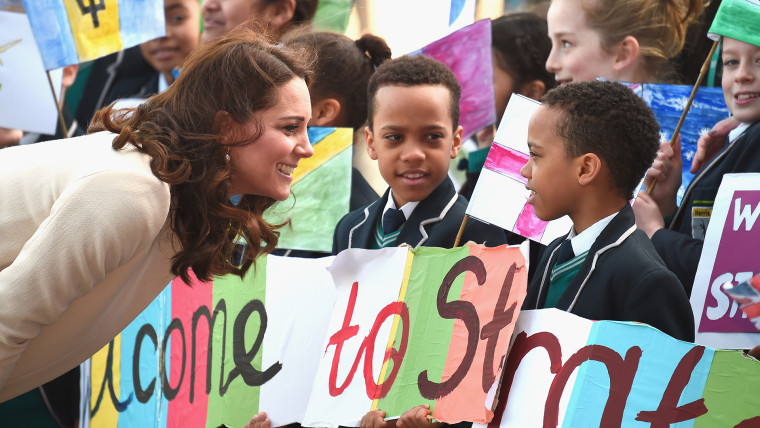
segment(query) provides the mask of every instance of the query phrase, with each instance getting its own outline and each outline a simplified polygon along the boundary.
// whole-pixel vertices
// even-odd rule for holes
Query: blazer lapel
[[[380,216],[387,202],[389,195],[389,190],[386,191],[382,198],[377,200],[364,209],[364,221],[352,227],[349,233],[349,243],[348,248],[373,248],[372,243],[374,239],[374,231]]]
[[[453,197],[456,202],[457,195],[450,179],[447,177],[430,195],[420,202],[402,228],[396,243],[398,245],[405,243],[415,248],[425,244],[426,239],[429,235],[429,229],[438,222],[442,221],[445,214],[452,205],[451,201]],[[425,235],[421,232],[424,227]]]

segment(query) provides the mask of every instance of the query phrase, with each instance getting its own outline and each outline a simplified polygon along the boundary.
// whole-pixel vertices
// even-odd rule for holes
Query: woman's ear
[[[518,89],[518,93],[525,96],[538,101],[543,96],[546,91],[546,85],[540,80],[536,79],[528,82],[522,85]]]
[[[223,144],[230,144],[235,140],[233,135],[234,129],[234,121],[227,111],[217,111],[214,117],[213,130],[219,137],[220,142]]]
[[[338,120],[341,110],[341,104],[335,98],[327,98],[317,102],[312,105],[312,118],[309,126],[319,126],[323,127],[328,126],[336,126],[336,121]]]
[[[601,167],[601,160],[595,153],[587,153],[577,158],[579,166],[578,171],[578,183],[582,186],[592,183],[600,173]]]
[[[631,66],[638,57],[639,53],[639,44],[636,38],[632,36],[627,36],[617,45],[617,51],[613,65],[613,68],[616,72],[620,72]]]

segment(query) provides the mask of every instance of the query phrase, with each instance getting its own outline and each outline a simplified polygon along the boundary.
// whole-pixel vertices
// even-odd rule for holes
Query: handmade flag
[[[720,87],[700,87],[695,97],[679,132],[681,140],[682,166],[682,178],[681,185],[677,193],[677,200],[679,204],[686,188],[695,175],[690,171],[692,159],[695,155],[699,138],[710,129],[714,124],[730,115]],[[652,110],[661,129],[661,140],[670,141],[692,91],[693,87],[686,85],[656,84],[647,83],[643,84],[633,83],[628,86],[647,103]]]
[[[23,0],[37,44],[42,54],[43,61],[47,70],[88,61],[144,42],[165,35],[164,0]]]
[[[512,94],[498,128],[492,145],[466,211],[468,215],[544,244],[548,244],[557,237],[567,234],[572,226],[572,221],[566,216],[548,223],[535,216],[532,205],[526,203],[531,193],[526,188],[527,179],[521,175],[520,170],[529,159],[527,141],[529,120],[541,103],[518,94]]]
[[[760,174],[725,174],[716,196],[708,222],[694,222],[695,231],[706,227],[704,244],[690,298],[695,318],[696,333],[695,342],[709,346],[733,349],[749,349],[760,344],[760,333],[747,316],[723,290],[722,285],[728,282],[736,283],[746,281],[760,272],[756,255],[760,250]]]
[[[708,37],[714,40],[719,40],[720,36],[724,36],[757,46],[760,46],[760,1],[756,0],[722,0],[708,32]]]
[[[329,253],[332,249],[333,232],[340,219],[349,212],[349,204],[351,189],[351,176],[353,131],[349,128],[331,128],[311,127],[308,131],[314,153],[312,157],[300,160],[299,165],[295,170],[291,187],[291,196],[285,201],[279,202],[265,213],[265,217],[269,222],[277,224],[290,219],[290,224],[280,229],[279,248],[317,251]]]
[[[342,34],[346,32],[351,12],[354,6],[355,0],[319,0],[316,11],[312,21],[313,31],[328,31],[340,33]]]
[[[522,311],[516,325],[501,387],[499,408],[489,428],[588,427],[592,426],[607,427],[751,427],[760,424],[760,362],[737,351],[717,350],[677,340],[647,325],[635,323],[608,321],[590,321],[556,309]],[[472,428],[485,428],[486,425],[474,424]]]
[[[495,101],[493,87],[493,72],[491,46],[491,27],[490,20],[486,19],[469,25],[433,42],[412,54],[421,54],[437,60],[448,66],[454,73],[461,87],[459,125],[463,126],[463,139],[467,139],[478,130],[496,122]]]
[[[39,51],[35,42],[27,15],[23,13],[0,11],[0,84],[0,127],[50,135],[55,134],[56,126],[58,122],[57,108]],[[50,77],[56,90],[56,99],[60,96],[62,70],[54,70],[50,72]]]

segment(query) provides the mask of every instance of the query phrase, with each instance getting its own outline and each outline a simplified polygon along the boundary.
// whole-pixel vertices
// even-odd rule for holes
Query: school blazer
[[[404,223],[395,244],[405,243],[415,248],[421,246],[452,248],[466,210],[467,200],[457,194],[450,178],[446,177],[444,181],[426,198],[419,203],[408,220]],[[349,248],[372,248],[375,228],[389,197],[390,189],[387,189],[382,198],[364,207],[349,213],[340,220],[334,231],[333,254]],[[469,219],[459,244],[464,244],[471,241],[489,246],[498,246],[507,243],[503,229],[473,219]]]
[[[703,166],[688,186],[681,203],[668,228],[658,230],[652,237],[653,244],[668,268],[675,273],[685,288],[688,296],[691,293],[704,241],[692,237],[692,207],[695,201],[714,200],[724,174],[760,172],[760,121],[749,127]]]
[[[556,307],[591,320],[633,321],[646,323],[678,339],[690,342],[694,340],[694,322],[689,300],[683,288],[674,274],[668,270],[644,232],[636,228],[633,211],[627,203],[601,233],[590,249],[586,258],[573,280],[559,300]],[[554,240],[547,248],[529,286],[523,309],[542,309],[547,295],[551,270],[555,263],[559,246],[566,236]]]

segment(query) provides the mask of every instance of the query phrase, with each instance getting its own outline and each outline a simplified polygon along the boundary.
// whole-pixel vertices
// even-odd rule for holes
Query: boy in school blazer
[[[529,286],[523,309],[555,307],[592,320],[615,320],[647,323],[678,339],[689,341],[694,340],[694,323],[690,303],[682,286],[674,274],[666,268],[646,234],[637,229],[629,200],[656,154],[659,144],[659,126],[647,105],[628,88],[616,82],[591,81],[568,84],[547,93],[531,119],[528,137],[530,158],[520,173],[529,180],[525,186],[532,191],[529,201],[540,219],[552,220],[567,214],[575,223],[569,234],[554,241],[547,247]]]
[[[405,243],[413,247],[424,246],[453,247],[467,204],[466,200],[457,194],[448,175],[449,162],[459,153],[462,140],[462,127],[458,125],[460,87],[453,73],[441,62],[419,55],[411,57],[402,57],[383,63],[372,76],[368,85],[368,126],[365,131],[369,156],[378,162],[379,169],[389,188],[380,200],[347,214],[338,224],[334,233],[333,254],[348,248],[374,249]],[[507,243],[503,229],[470,219],[459,242],[464,243],[470,241],[491,246],[498,246]]]

